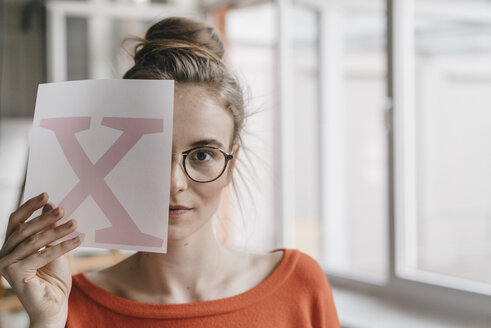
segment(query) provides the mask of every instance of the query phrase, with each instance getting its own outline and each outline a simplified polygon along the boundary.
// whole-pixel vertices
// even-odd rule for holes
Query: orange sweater
[[[133,301],[116,296],[96,286],[83,273],[73,277],[73,285],[69,300],[69,309],[66,328],[106,327],[140,327],[151,328],[155,327],[178,328],[198,327],[202,328],[211,327],[217,328],[222,327],[268,327],[293,327],[297,328],[310,327],[340,327],[329,284],[324,272],[312,258],[296,250],[284,250],[284,255],[278,266],[263,282],[251,289],[238,295],[216,300],[184,304],[152,304]]]

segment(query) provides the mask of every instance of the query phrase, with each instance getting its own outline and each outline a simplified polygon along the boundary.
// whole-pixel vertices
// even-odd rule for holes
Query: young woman
[[[295,250],[279,250],[266,254],[252,254],[224,248],[214,236],[211,219],[218,207],[222,191],[232,180],[234,165],[241,143],[240,135],[244,119],[244,103],[241,87],[222,61],[224,50],[221,40],[211,28],[203,23],[181,18],[169,18],[154,24],[136,49],[134,66],[123,77],[129,79],[175,79],[175,95],[173,133],[173,155],[171,175],[168,240],[168,254],[138,252],[106,270],[71,276],[65,254],[80,245],[81,239],[77,237],[39,251],[43,247],[76,230],[76,220],[71,220],[55,228],[46,228],[63,218],[63,208],[51,208],[46,192],[29,200],[13,213],[9,220],[5,242],[0,252],[0,271],[14,289],[30,317],[31,327],[293,327],[339,327],[338,321],[328,281],[318,264],[308,256]],[[34,212],[41,207],[43,214],[27,222]]]

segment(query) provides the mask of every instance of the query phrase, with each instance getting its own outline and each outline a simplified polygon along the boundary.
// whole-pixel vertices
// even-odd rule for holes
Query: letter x
[[[148,234],[142,233],[104,180],[109,173],[145,134],[159,133],[163,131],[163,119],[128,118],[116,117],[104,117],[101,124],[111,128],[123,131],[123,133],[110,147],[95,164],[92,163],[76,138],[75,133],[86,130],[90,128],[90,117],[64,117],[58,118],[42,119],[40,123],[41,127],[54,131],[61,148],[73,170],[80,180],[75,186],[65,197],[60,204],[64,209],[66,218],[70,217],[86,198],[90,195],[111,223],[111,227],[97,230],[95,234],[95,242],[102,243],[145,246],[152,247],[161,247],[164,240]]]

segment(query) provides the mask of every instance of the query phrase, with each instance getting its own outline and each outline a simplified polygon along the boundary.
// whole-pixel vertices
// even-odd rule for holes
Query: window
[[[326,105],[322,110],[325,116],[323,128],[323,147],[320,151],[325,154],[323,166],[323,209],[325,223],[324,264],[328,270],[342,274],[357,275],[370,280],[383,281],[387,276],[388,254],[387,250],[388,194],[388,143],[385,117],[387,104],[386,91],[387,77],[385,43],[385,14],[383,1],[373,1],[369,4],[357,2],[340,2],[326,9],[324,26],[326,50],[323,60],[326,60]]]
[[[293,241],[296,247],[320,260],[321,239],[320,226],[320,166],[319,113],[320,103],[319,56],[319,25],[318,12],[308,7],[300,5],[294,5],[291,14],[292,25],[291,60],[293,75],[292,86],[295,91],[292,95],[293,105],[293,115],[295,127],[294,134],[294,142],[291,146],[294,160],[294,195],[295,203],[294,209],[295,213],[291,228],[294,232]]]
[[[442,7],[440,1],[418,1],[414,2],[414,78],[414,133],[410,142],[414,144],[415,157],[407,159],[415,174],[414,184],[407,185],[407,192],[415,195],[411,211],[415,215],[407,218],[404,247],[406,255],[403,269],[416,273],[430,273],[455,278],[454,283],[463,287],[472,282],[487,283],[491,288],[491,175],[489,171],[491,164],[491,55],[491,20],[481,15],[486,9],[491,13],[489,4],[482,1],[455,1]]]
[[[282,208],[291,210],[282,212],[283,229],[286,244],[301,248],[320,260],[333,284],[357,286],[376,293],[441,308],[459,309],[489,315],[491,306],[491,209],[491,176],[488,169],[491,164],[491,73],[491,2],[478,0],[470,1],[407,0],[395,1],[329,1],[304,0],[293,3],[285,1],[278,2],[280,27],[290,26],[290,33],[284,33],[283,45],[296,44],[295,29],[306,31],[303,52],[294,47],[278,46],[279,52],[291,51],[290,65],[280,65],[279,84],[294,85],[279,93],[284,105],[278,109],[290,113],[287,100],[309,96],[316,100],[301,106],[294,100],[295,116],[293,132],[298,143],[311,141],[310,136],[320,135],[320,143],[311,142],[320,152],[308,153],[309,159],[295,158],[301,154],[284,148],[295,165],[293,184],[300,194],[295,196],[296,202],[310,193],[309,205],[318,210],[314,225],[303,224],[308,210],[297,203],[290,205],[291,195],[281,195]],[[311,171],[320,175],[317,181],[310,180]],[[309,19],[297,25],[303,14]],[[300,169],[310,159],[308,170]],[[282,179],[291,181],[291,176],[283,174]],[[305,74],[313,68],[318,74]],[[317,192],[322,197],[315,205]],[[311,118],[319,119],[317,126]]]
[[[260,111],[250,119],[251,134],[245,135],[255,161],[261,194],[252,195],[255,208],[246,208],[241,222],[228,222],[229,242],[250,248],[297,247],[315,257],[325,268],[333,284],[342,283],[360,286],[373,292],[435,305],[466,309],[489,316],[491,307],[491,174],[491,92],[491,2],[483,0],[370,0],[307,0],[283,1],[239,6],[226,13],[228,60],[251,88],[250,107]],[[77,71],[66,71],[63,58],[56,55],[51,57],[56,66],[51,75],[75,78]],[[141,19],[146,21],[156,13],[148,11]]]
[[[275,6],[270,3],[266,3],[232,9],[227,11],[225,23],[227,54],[226,60],[233,70],[237,72],[239,78],[246,86],[245,92],[248,111],[253,114],[247,119],[246,128],[243,135],[245,149],[241,150],[238,157],[237,169],[243,170],[245,179],[241,180],[239,175],[235,175],[240,195],[239,203],[233,202],[228,214],[222,212],[222,218],[226,220],[226,232],[229,236],[223,240],[236,247],[244,248],[256,251],[260,250],[265,251],[275,248],[276,244],[277,227],[275,217],[275,165],[274,140],[275,136],[273,127],[276,115],[275,108],[275,63],[276,49]],[[249,194],[248,190],[254,193]]]

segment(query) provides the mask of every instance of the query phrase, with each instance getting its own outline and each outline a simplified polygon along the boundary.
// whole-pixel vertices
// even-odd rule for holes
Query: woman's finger
[[[23,204],[15,211],[10,215],[6,233],[5,238],[7,239],[15,228],[20,224],[24,222],[37,210],[45,206],[49,198],[47,193],[44,192],[36,197],[30,199]]]
[[[35,218],[28,222],[22,224],[18,226],[18,228],[14,230],[4,244],[0,253],[1,254],[7,254],[11,252],[18,245],[25,240],[34,236],[41,231],[51,227],[54,228],[54,224],[63,217],[64,212],[62,208],[58,208],[43,214]]]
[[[53,205],[49,203],[48,203],[43,207],[42,212],[43,213],[45,213],[51,211],[53,209]]]
[[[50,246],[40,251],[33,254],[28,257],[23,261],[19,263],[19,270],[32,269],[36,270],[44,266],[79,246],[82,241],[82,236],[80,235],[54,246]]]
[[[45,247],[59,239],[68,235],[76,230],[77,225],[75,220],[70,220],[64,224],[52,229],[32,235],[25,240],[16,247],[11,253],[7,255],[8,261],[10,263],[21,261],[26,258],[33,254],[37,253],[41,248]]]

